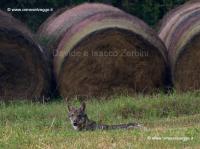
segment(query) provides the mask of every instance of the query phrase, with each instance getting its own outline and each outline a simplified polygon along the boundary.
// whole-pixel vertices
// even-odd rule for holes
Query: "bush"
[[[104,3],[111,4],[124,10],[127,12],[139,17],[140,18],[147,22],[149,25],[154,26],[163,15],[168,11],[176,6],[181,4],[185,2],[187,0],[161,0],[163,1],[157,0],[105,0],[54,0],[39,0],[41,1],[33,0],[29,1],[27,0],[18,0],[14,1],[10,0],[1,0],[0,5],[2,10],[7,11],[7,8],[53,8],[54,10],[55,11],[60,8],[67,6],[72,6],[77,5],[84,2],[100,2]],[[45,13],[37,12],[38,13],[32,12],[12,12],[13,15],[17,18],[24,22],[34,31],[36,31],[39,26],[52,12]]]

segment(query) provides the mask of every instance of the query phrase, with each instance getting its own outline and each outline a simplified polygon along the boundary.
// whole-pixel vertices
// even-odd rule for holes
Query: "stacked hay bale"
[[[163,18],[160,29],[159,34],[160,37],[164,42],[168,50],[168,53],[171,66],[172,75],[172,79],[175,87],[178,91],[182,91],[199,90],[200,88],[200,31],[200,1],[189,1],[189,2],[171,11]]]
[[[64,9],[56,13],[45,22],[41,26],[38,32],[39,39],[47,46],[51,55],[54,55],[53,64],[60,92],[62,96],[71,98],[76,96],[87,97],[105,97],[116,94],[121,94],[125,93],[131,95],[137,92],[151,92],[163,88],[165,79],[166,69],[166,50],[164,45],[160,39],[156,35],[153,30],[149,28],[146,24],[137,18],[129,15],[114,7],[102,4],[88,4],[86,3],[68,10]]]
[[[0,10],[0,100],[28,99],[38,99],[46,95],[48,91],[49,81],[49,75],[46,60],[45,62],[45,57],[42,50],[38,44],[33,40],[31,32],[20,22],[12,17],[12,16]]]

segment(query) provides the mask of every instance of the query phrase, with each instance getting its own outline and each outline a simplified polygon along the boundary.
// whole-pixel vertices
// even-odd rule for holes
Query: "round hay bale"
[[[93,97],[105,97],[117,94],[126,94],[131,95],[137,92],[151,92],[163,88],[164,84],[166,67],[166,50],[164,45],[161,40],[157,37],[155,32],[151,29],[143,22],[137,18],[127,14],[118,9],[111,6],[100,4],[84,4],[66,11],[65,11],[51,20],[48,19],[48,22],[42,25],[38,32],[40,39],[45,38],[48,47],[52,47],[55,51],[50,50],[50,52],[54,53],[54,68],[60,92],[62,96],[71,98],[77,96],[88,98]]]
[[[161,27],[159,33],[160,38],[163,40],[168,50],[168,54],[171,67],[172,75],[172,80],[175,87],[178,91],[191,91],[200,89],[200,74],[199,76],[200,68],[200,58],[199,60],[200,54],[200,1],[191,1],[171,11],[163,18]]]
[[[47,95],[49,83],[49,75],[46,60],[45,62],[45,57],[41,48],[33,39],[31,33],[22,23],[15,19],[10,15],[0,10],[0,100],[4,100],[31,99],[38,99],[46,95]]]
[[[68,7],[64,8],[62,8],[49,17],[39,28],[38,31],[38,36],[41,43],[48,47],[48,54],[49,52],[51,53],[55,52],[56,48],[60,41],[66,31],[74,25],[77,24],[86,18],[101,12],[107,12],[120,11],[120,10],[111,6],[102,4],[92,4],[86,3],[84,4],[77,6],[79,7],[74,7],[70,9]]]

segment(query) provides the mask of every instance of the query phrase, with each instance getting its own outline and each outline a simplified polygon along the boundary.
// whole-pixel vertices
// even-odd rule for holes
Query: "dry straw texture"
[[[161,26],[159,33],[160,38],[165,42],[167,48],[172,71],[172,79],[176,89],[179,91],[198,90],[200,89],[200,60],[200,1],[189,1],[189,2],[171,11],[163,18]]]
[[[137,92],[151,92],[162,88],[164,84],[166,67],[166,50],[164,45],[153,30],[149,28],[146,24],[137,18],[127,14],[120,10],[111,6],[100,4],[88,4],[86,3],[68,10],[62,10],[51,17],[41,26],[38,32],[41,41],[45,41],[46,46],[51,50],[48,51],[52,54],[55,53],[53,64],[60,92],[62,96],[67,97],[81,96],[82,97],[106,97],[115,94],[120,94],[124,93],[131,95]]]
[[[28,99],[38,99],[46,95],[48,90],[49,79],[48,72],[47,64],[45,60],[45,57],[42,50],[38,44],[34,41],[31,33],[22,23],[15,19],[10,15],[0,10],[0,100]]]

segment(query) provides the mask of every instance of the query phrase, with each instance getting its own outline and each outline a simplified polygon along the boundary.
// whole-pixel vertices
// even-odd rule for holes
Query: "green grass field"
[[[169,95],[161,94],[149,96],[125,97],[114,97],[110,100],[103,100],[99,102],[95,100],[89,101],[87,103],[87,112],[90,118],[99,122],[107,124],[116,124],[132,122],[139,122],[146,128],[139,130],[114,130],[104,131],[82,132],[77,132],[73,130],[67,118],[67,109],[64,101],[57,101],[41,104],[43,103],[24,102],[0,103],[0,148],[6,149],[41,148],[55,149],[59,148],[73,149],[80,148],[93,149],[97,148],[102,149],[110,149],[155,148],[157,149],[162,148],[200,148],[200,93],[187,93],[180,95],[174,93]],[[80,104],[75,100],[74,105],[78,106]]]

